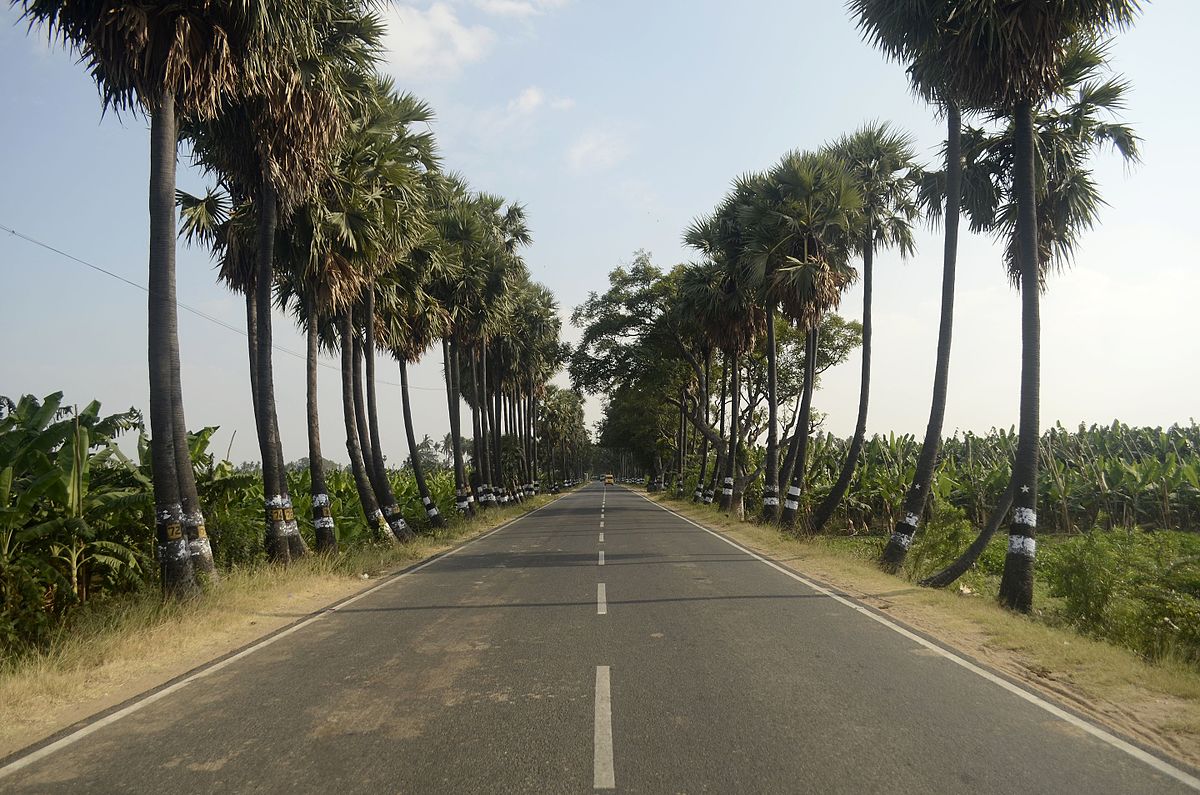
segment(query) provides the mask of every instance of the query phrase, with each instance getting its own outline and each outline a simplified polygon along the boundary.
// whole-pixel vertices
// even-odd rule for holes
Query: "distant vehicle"
[[[614,482],[614,477],[611,473],[604,476],[604,481],[606,485],[612,485]]]

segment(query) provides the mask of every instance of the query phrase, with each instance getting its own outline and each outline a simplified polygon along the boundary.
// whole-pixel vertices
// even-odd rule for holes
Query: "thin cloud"
[[[569,0],[475,0],[475,6],[485,13],[494,16],[525,19],[545,13],[565,6]]]
[[[453,77],[465,66],[482,60],[490,51],[496,40],[496,33],[484,25],[465,25],[458,17],[453,7],[446,2],[435,2],[426,10],[409,5],[391,5],[386,12],[387,30],[384,43],[387,54],[388,71],[401,78],[421,78],[432,79]]]
[[[611,168],[626,158],[629,153],[629,146],[623,135],[607,131],[594,130],[584,133],[569,147],[566,156],[567,164],[571,171],[577,174],[600,172]]]

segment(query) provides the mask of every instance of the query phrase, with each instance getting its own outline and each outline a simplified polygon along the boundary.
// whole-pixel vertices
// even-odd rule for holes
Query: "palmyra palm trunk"
[[[705,484],[708,462],[708,436],[702,433],[699,454],[700,464],[697,482],[693,497],[693,502],[701,502],[705,497]],[[703,378],[701,384],[701,406],[704,425],[708,424],[710,418],[709,411],[709,390],[711,371],[711,354],[706,351]]]
[[[149,202],[148,324],[148,370],[149,374],[152,474],[155,505],[156,548],[164,595],[182,597],[195,592],[196,584],[192,559],[183,525],[183,515],[175,455],[172,389],[172,340],[177,336],[175,308],[175,191],[176,133],[173,96],[164,92],[158,108],[151,113]]]
[[[951,584],[972,567],[987,546],[1007,514],[1013,502],[1013,485],[1010,477],[1010,482],[988,519],[984,528],[968,548],[954,561],[938,572],[920,581],[920,585],[928,587],[945,587]]]
[[[768,522],[775,521],[779,512],[779,459],[778,428],[777,351],[775,328],[775,306],[771,302],[766,309],[766,332],[768,429],[761,519]]]
[[[730,428],[727,456],[724,468],[720,505],[722,511],[729,512],[734,508],[734,481],[738,449],[740,400],[740,372],[739,353],[735,348],[730,354],[730,386],[731,400],[729,430]]]
[[[335,554],[337,550],[337,537],[325,477],[319,427],[318,398],[317,400],[319,339],[315,303],[311,296],[306,296],[307,311],[306,392],[309,468],[311,485],[312,517],[316,538],[316,548],[319,553]]]
[[[483,431],[479,408],[480,404],[479,367],[477,352],[470,349],[472,399],[471,403],[472,427],[473,432],[472,441],[473,452],[472,456],[471,483],[472,489],[476,496],[478,506],[481,510],[489,507],[484,488],[484,479],[487,473],[482,467],[484,462]]]
[[[1015,137],[1014,190],[1017,206],[1016,234],[1022,309],[1022,360],[1019,435],[1012,476],[1014,506],[1009,531],[1008,548],[998,596],[1004,607],[1027,613],[1032,607],[1038,485],[1038,463],[1040,391],[1040,295],[1037,250],[1037,231],[1035,177],[1035,146],[1032,102],[1020,102],[1015,112]]]
[[[821,532],[841,502],[849,486],[864,444],[868,412],[871,370],[872,309],[873,265],[872,224],[868,217],[865,233],[863,260],[863,297],[862,352],[859,405],[855,429],[842,469],[836,482],[814,513],[811,530],[815,533]]]
[[[292,536],[299,537],[283,468],[273,388],[271,305],[272,269],[277,216],[277,193],[265,176],[260,187],[256,268],[257,313],[256,324],[257,340],[256,363],[258,387],[257,406],[259,421],[259,442],[263,473],[266,522],[266,545],[268,556],[275,562],[288,563],[292,556]]]
[[[480,428],[480,445],[482,458],[476,463],[482,482],[482,505],[486,508],[495,507],[496,501],[491,480],[492,472],[491,462],[492,458],[489,410],[486,342],[480,344],[479,355],[479,378],[476,395]]]
[[[339,335],[341,339],[341,363],[342,399],[347,451],[350,461],[351,471],[366,522],[380,537],[391,538],[392,534],[377,503],[372,485],[368,476],[359,435],[354,386],[356,368],[354,363],[356,358],[354,327],[350,309],[346,309],[339,320]]]
[[[418,488],[419,495],[425,510],[428,520],[433,527],[442,527],[445,523],[432,499],[417,450],[411,410],[411,404],[407,363],[401,359],[399,366],[401,379],[402,407],[403,418],[415,480]]]
[[[502,401],[502,392],[498,376],[488,403],[489,423],[492,434],[492,474],[493,487],[499,491],[498,499],[501,505],[506,505],[509,501],[502,468],[502,444],[501,425],[503,416]]]
[[[407,524],[397,503],[386,469],[379,427],[375,377],[374,314],[374,290],[372,286],[366,293],[364,340],[363,349],[366,402],[366,417],[372,454],[370,464],[373,468],[376,495],[388,524],[397,539],[405,543],[413,538],[413,533]]]
[[[947,139],[946,192],[944,210],[944,257],[939,331],[932,400],[928,424],[912,483],[906,494],[902,519],[898,521],[881,557],[881,568],[895,573],[903,563],[925,509],[940,448],[948,390],[948,377],[952,339],[957,248],[960,215],[962,167],[961,156],[961,122],[958,106],[947,102]]]
[[[536,394],[532,390],[529,399],[529,418],[531,449],[531,457],[533,469],[533,477],[532,488],[535,495],[539,492],[541,484],[540,482],[538,450],[537,413],[537,403]]]
[[[814,325],[806,334],[804,381],[799,415],[785,465],[785,471],[789,480],[789,485],[781,517],[782,524],[790,529],[795,527],[800,505],[800,498],[806,486],[807,452],[811,427],[811,404],[816,375],[816,363],[819,340],[818,326]]]
[[[704,504],[712,504],[716,496],[719,481],[723,467],[725,455],[728,448],[718,445],[714,453],[714,464],[712,478],[704,497]],[[726,424],[726,404],[728,396],[729,357],[726,352],[722,371],[721,390],[721,398],[719,408],[718,438],[723,440],[725,436]]]
[[[446,385],[455,486],[456,507],[459,512],[469,515],[474,513],[472,496],[466,480],[463,453],[461,441],[460,392],[458,381],[459,377],[457,347],[447,338],[442,339],[444,370]]]
[[[180,357],[176,335],[172,349],[171,385],[173,441],[180,491],[184,533],[187,539],[195,577],[201,583],[215,584],[219,579],[214,563],[212,549],[206,530],[204,517],[199,499],[187,430],[182,392]]]

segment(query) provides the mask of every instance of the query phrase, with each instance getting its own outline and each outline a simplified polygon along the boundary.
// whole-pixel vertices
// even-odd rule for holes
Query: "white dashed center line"
[[[598,565],[602,566],[605,565],[605,554],[604,550],[600,550],[599,552]]]
[[[596,676],[594,734],[594,789],[615,789],[615,774],[613,760],[612,722],[611,709],[610,672],[609,666],[597,666]]]
[[[606,587],[604,583],[598,583],[597,588],[597,615],[607,615]]]
[[[604,543],[605,540],[603,531],[602,533],[601,531],[599,534],[599,543]]]

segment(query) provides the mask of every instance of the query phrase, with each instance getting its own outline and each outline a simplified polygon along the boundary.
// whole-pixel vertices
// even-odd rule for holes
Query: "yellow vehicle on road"
[[[614,477],[611,473],[605,475],[604,479],[605,485],[612,485],[614,482]]]

